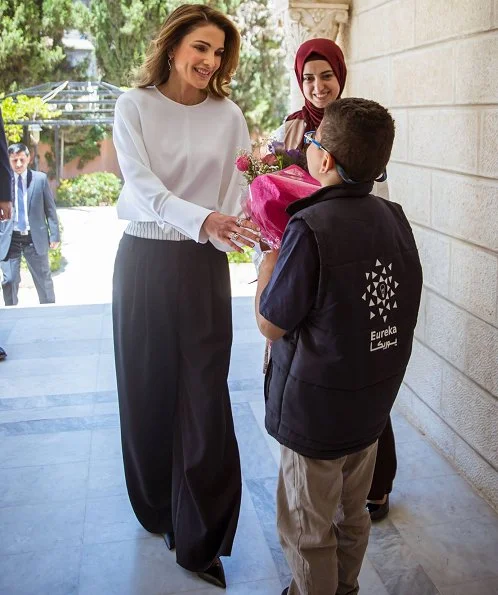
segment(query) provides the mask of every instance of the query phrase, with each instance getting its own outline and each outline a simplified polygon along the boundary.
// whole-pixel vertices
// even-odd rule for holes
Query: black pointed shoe
[[[0,347],[0,361],[4,360],[7,356],[7,354],[4,349]]]
[[[176,548],[175,540],[175,536],[173,531],[169,532],[167,532],[162,534],[167,547],[170,551]]]
[[[210,566],[205,570],[197,573],[198,576],[205,581],[221,588],[226,588],[226,583],[224,571],[222,563],[220,559],[216,558]]]
[[[389,511],[389,495],[386,495],[386,501],[382,504],[377,504],[369,502],[366,505],[372,522],[376,522],[384,519],[388,515]]]
[[[280,595],[287,595],[288,593],[289,587],[286,587],[282,592],[282,594]]]

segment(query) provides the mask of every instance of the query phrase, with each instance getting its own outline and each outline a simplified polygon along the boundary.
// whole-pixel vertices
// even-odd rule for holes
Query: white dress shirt
[[[190,106],[177,103],[166,97],[155,86],[144,89],[133,89],[120,96],[116,103],[113,136],[121,171],[125,182],[118,201],[117,210],[119,218],[134,222],[155,222],[163,232],[179,233],[203,244],[209,239],[201,230],[204,221],[211,212],[216,211],[229,215],[241,215],[240,197],[244,185],[242,176],[235,166],[237,152],[242,149],[249,150],[251,145],[246,122],[240,109],[230,100],[209,97],[200,104]]]
[[[28,215],[28,208],[27,185],[27,169],[21,176],[24,194],[24,207],[26,226],[26,231],[30,230]],[[18,224],[18,181],[19,175],[14,173],[15,181],[15,191],[14,214],[14,230],[19,231]]]

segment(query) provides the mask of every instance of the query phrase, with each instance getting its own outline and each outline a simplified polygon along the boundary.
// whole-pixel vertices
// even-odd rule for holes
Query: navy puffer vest
[[[272,345],[272,360],[265,380],[266,428],[279,442],[305,456],[324,459],[333,459],[361,450],[375,441],[383,430],[404,375],[409,360],[420,301],[422,274],[418,253],[412,231],[400,205],[369,194],[372,184],[361,184],[353,187],[344,185],[324,188],[308,198],[294,203],[288,210],[293,217],[304,220],[316,236],[320,261],[320,276],[315,304],[306,319],[298,326]]]

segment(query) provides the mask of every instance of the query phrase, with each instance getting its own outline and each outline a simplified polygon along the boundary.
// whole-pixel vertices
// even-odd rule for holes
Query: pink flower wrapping
[[[319,189],[319,183],[299,166],[291,165],[283,170],[258,176],[249,184],[249,192],[244,205],[245,214],[260,227],[262,238],[271,248],[276,249],[280,247],[283,234],[290,217],[286,212],[287,206],[296,200],[307,197]]]

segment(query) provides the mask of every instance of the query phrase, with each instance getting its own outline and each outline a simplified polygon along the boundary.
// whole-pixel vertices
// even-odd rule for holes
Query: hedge
[[[122,186],[122,182],[116,175],[106,172],[97,172],[99,173],[83,174],[71,179],[66,179],[62,180],[58,189],[56,201],[57,205],[63,207],[113,205],[117,200]]]

